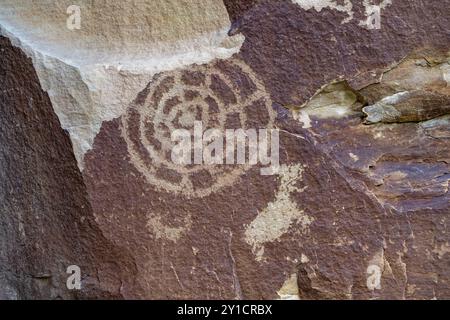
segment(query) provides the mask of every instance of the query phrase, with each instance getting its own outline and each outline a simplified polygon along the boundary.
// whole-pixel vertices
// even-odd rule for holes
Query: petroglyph
[[[307,231],[309,226],[315,219],[309,216],[302,210],[298,208],[296,203],[291,198],[291,194],[297,192],[303,192],[307,187],[300,188],[295,184],[302,179],[303,168],[300,164],[289,166],[283,165],[280,169],[280,185],[275,197],[274,201],[269,203],[265,209],[260,213],[256,217],[247,228],[245,232],[245,241],[252,246],[253,252],[256,256],[257,261],[262,261],[264,252],[264,244],[279,239],[282,235],[286,233],[293,224],[298,224],[303,232]]]
[[[84,168],[84,156],[91,148],[103,122],[122,116],[133,98],[157,73],[188,66],[194,63],[208,63],[215,59],[227,59],[239,51],[244,39],[240,34],[230,37],[226,35],[231,25],[223,0],[205,0],[189,1],[167,0],[162,1],[144,0],[101,1],[79,0],[51,0],[39,1],[17,0],[1,0],[0,5],[0,34],[8,37],[32,59],[43,89],[48,93],[63,128],[69,132],[80,170]],[[74,4],[80,9],[80,28],[70,28],[70,14]]]
[[[334,0],[292,0],[292,2],[300,6],[305,10],[313,9],[320,13],[324,9],[330,9],[345,13],[347,14],[347,18],[343,19],[342,23],[346,23],[351,21],[354,17],[353,3],[349,0],[340,1]],[[365,13],[368,19],[366,20],[360,21],[359,26],[369,27],[368,23],[371,16],[374,12],[373,8],[375,7],[378,8],[378,12],[392,4],[392,0],[384,0],[377,3],[372,0],[364,0],[363,4],[365,9]]]
[[[203,128],[214,128],[223,132],[227,129],[246,129],[257,127],[271,129],[275,118],[271,100],[264,87],[250,68],[240,60],[232,59],[228,61],[219,61],[206,65],[195,65],[188,69],[169,72],[157,75],[145,91],[145,96],[128,109],[127,113],[122,119],[122,135],[126,142],[131,162],[150,184],[160,190],[177,193],[190,197],[204,197],[234,183],[242,173],[250,168],[249,164],[235,165],[211,165],[205,164],[181,165],[173,162],[170,156],[175,143],[171,140],[171,133],[177,129],[186,129],[195,134],[194,124],[199,121],[203,124]]]
[[[147,227],[155,237],[157,239],[161,239],[176,242],[189,230],[192,224],[192,221],[190,216],[185,217],[183,220],[183,226],[178,227],[170,226],[162,222],[160,216],[151,216],[148,220]]]

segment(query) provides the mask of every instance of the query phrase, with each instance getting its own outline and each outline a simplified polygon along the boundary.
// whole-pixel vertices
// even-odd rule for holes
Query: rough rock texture
[[[31,61],[17,48],[12,46],[8,39],[0,36],[0,81],[2,85],[0,95],[1,112],[0,117],[0,228],[1,232],[0,253],[0,299],[26,299],[90,297],[117,298],[121,297],[121,281],[128,278],[132,280],[136,270],[129,257],[125,257],[120,249],[112,245],[104,236],[96,224],[83,180],[77,167],[68,135],[62,128],[52,108],[48,95],[42,91]],[[79,265],[84,271],[85,288],[80,292],[66,290],[66,267],[74,264]]]
[[[354,0],[337,1],[321,0],[227,0],[213,2],[228,12],[219,29],[228,24],[230,38],[246,39],[232,54],[186,63],[179,61],[150,75],[127,93],[112,117],[96,118],[99,129],[90,131],[94,139],[77,163],[69,139],[61,128],[52,107],[63,125],[73,114],[62,112],[45,92],[45,79],[54,79],[53,85],[68,88],[79,94],[79,82],[65,78],[66,70],[47,69],[47,76],[35,71],[23,52],[2,37],[0,73],[2,87],[0,141],[2,224],[0,265],[3,297],[71,297],[230,299],[450,299],[449,193],[450,169],[450,1]],[[277,175],[261,175],[262,165],[174,165],[170,157],[170,131],[179,128],[193,129],[195,120],[201,120],[205,128],[279,128],[280,166]],[[78,263],[86,276],[81,291],[74,294],[65,288],[64,266]],[[180,2],[173,8],[163,6],[172,1],[158,1],[157,8],[167,8],[167,17],[173,17],[180,10],[186,10],[185,18],[201,30],[210,31],[208,24],[197,23],[192,1]],[[380,30],[367,24],[371,4],[379,5],[381,12]],[[98,94],[107,96],[115,83],[108,74],[102,74],[99,81],[112,83],[111,87],[98,87]],[[168,27],[153,15],[147,20],[162,30]],[[211,6],[200,17],[217,21]],[[194,41],[187,33],[173,43]],[[39,62],[28,49],[22,49],[32,58],[37,71]],[[141,58],[151,60],[155,52],[151,50]],[[0,6],[11,7],[11,1],[1,1]],[[40,45],[37,39],[32,51],[39,51]]]
[[[1,0],[0,34],[9,37],[15,45],[23,49],[32,59],[44,90],[48,93],[63,128],[69,132],[79,166],[83,167],[83,155],[90,149],[103,121],[113,119],[121,115],[132,100],[158,72],[177,68],[195,63],[204,63],[216,58],[228,58],[238,50],[243,40],[243,36],[227,37],[230,23],[222,0],[196,0],[184,1],[180,4],[178,0],[137,1],[133,0],[118,1],[99,1],[81,0],[76,3],[80,11],[80,30],[66,27],[72,23],[68,8],[75,3],[71,0],[54,1],[50,0]]]

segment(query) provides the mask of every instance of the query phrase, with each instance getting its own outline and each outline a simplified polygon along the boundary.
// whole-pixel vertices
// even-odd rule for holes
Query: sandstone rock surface
[[[107,1],[80,1],[81,29],[70,30],[66,25],[70,1],[20,1],[0,0],[0,298],[251,299],[450,299],[449,193],[450,167],[450,0],[351,1],[305,0],[123,1],[114,5]],[[171,133],[176,129],[192,130],[199,120],[205,128],[234,129],[279,129],[279,164],[273,174],[261,174],[266,165],[175,165],[171,160]],[[83,274],[81,290],[68,290],[66,267],[78,264]],[[372,17],[375,5],[380,16]]]

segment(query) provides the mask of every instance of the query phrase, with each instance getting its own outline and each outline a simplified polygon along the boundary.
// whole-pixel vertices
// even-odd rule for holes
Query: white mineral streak
[[[198,63],[206,63],[216,58],[227,58],[238,52],[243,41],[243,36],[227,37],[230,24],[229,18],[222,0],[143,0],[101,1],[79,0],[75,2],[80,8],[80,29],[71,30],[67,26],[67,20],[71,15],[67,13],[68,7],[74,4],[72,0],[0,0],[0,34],[8,37],[15,46],[19,47],[32,59],[42,87],[48,94],[63,128],[69,132],[80,170],[83,166],[83,158],[86,152],[91,149],[102,123],[122,115],[130,103],[156,73]]]

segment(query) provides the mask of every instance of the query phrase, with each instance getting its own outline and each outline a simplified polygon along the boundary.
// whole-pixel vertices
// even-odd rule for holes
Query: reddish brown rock
[[[31,61],[20,50],[12,46],[8,39],[0,36],[0,81],[2,85],[0,95],[0,182],[0,235],[0,299],[34,299],[117,298],[122,297],[121,282],[126,279],[133,281],[136,270],[131,259],[126,257],[121,249],[113,246],[104,236],[96,224],[83,180],[76,163],[68,135],[62,130],[46,93],[42,91]],[[79,265],[82,271],[83,285],[81,291],[71,291],[66,288],[67,268],[71,265]],[[139,290],[139,286],[135,286],[134,290]]]
[[[85,256],[82,266],[88,276],[90,287],[81,291],[82,296],[165,299],[263,299],[286,298],[319,299],[450,299],[448,216],[450,210],[449,181],[450,129],[447,109],[450,38],[448,15],[442,14],[450,1],[377,1],[382,4],[380,29],[371,29],[362,23],[367,19],[366,1],[354,0],[351,9],[343,4],[307,7],[299,1],[224,1],[233,22],[229,34],[243,34],[246,38],[239,53],[230,58],[159,73],[151,80],[121,116],[103,123],[90,151],[86,152],[82,174],[77,170],[67,137],[60,129],[48,99],[32,78],[26,95],[7,95],[5,107],[17,102],[20,112],[2,116],[9,129],[1,131],[5,137],[4,162],[9,165],[5,177],[15,177],[15,172],[24,172],[25,186],[31,190],[18,198],[30,202],[15,204],[8,192],[10,185],[0,188],[8,202],[5,211],[43,210],[49,235],[39,239],[52,251],[52,260],[33,256],[18,264],[24,268],[6,274],[12,297],[28,271],[25,267],[38,261],[53,274],[60,274],[60,267],[49,261],[62,261],[61,266]],[[277,175],[261,175],[262,165],[175,165],[171,160],[170,134],[175,129],[193,129],[195,120],[201,120],[205,128],[279,128],[280,166]],[[404,122],[400,119],[365,125],[363,108],[402,92],[414,92],[414,103],[405,102],[401,108],[415,115],[414,122]],[[31,65],[20,52],[4,42],[4,46],[11,52],[2,64],[4,79],[30,81]],[[17,226],[11,237],[17,241],[3,250],[8,260],[0,264],[6,270],[18,256],[12,250],[22,243],[30,245],[29,239],[20,239],[19,216],[4,214],[6,226]],[[40,155],[41,170],[18,158],[17,154]],[[26,109],[28,97],[39,97],[40,115],[33,109]],[[27,63],[26,75],[11,66],[18,58]],[[61,281],[56,281],[56,291],[63,298],[73,298],[61,286]],[[13,123],[28,124],[35,117],[42,117],[17,133]],[[48,287],[39,287],[38,295],[50,296]],[[28,214],[27,226],[42,219]],[[37,295],[30,289],[23,289],[20,297]],[[48,185],[48,191],[29,177],[36,177]],[[30,134],[25,143],[16,140],[26,132]],[[425,106],[434,112],[424,114],[419,111]],[[41,228],[29,227],[38,237]],[[60,229],[65,231],[64,238],[57,237]],[[82,243],[73,249],[71,242]]]

